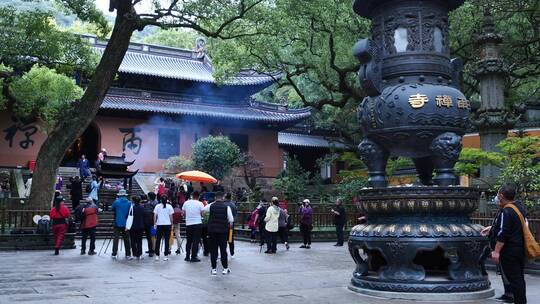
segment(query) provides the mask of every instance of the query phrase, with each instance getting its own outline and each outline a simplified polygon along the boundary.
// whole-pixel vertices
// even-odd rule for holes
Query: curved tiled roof
[[[255,103],[227,104],[211,105],[213,104],[169,100],[149,97],[150,98],[119,95],[106,95],[100,109],[117,110],[124,110],[144,112],[160,114],[187,115],[238,120],[245,120],[259,122],[284,122],[293,123],[308,118],[311,114],[311,108],[295,109],[287,109],[281,106],[263,103]]]
[[[301,147],[324,148],[329,148],[346,149],[346,147],[343,143],[331,141],[331,138],[327,138],[322,136],[306,134],[302,134],[285,132],[278,132],[278,144],[280,145]]]
[[[197,53],[190,51],[159,46],[155,46],[132,43],[127,51],[119,68],[119,73],[124,73],[194,81],[211,83],[215,83],[216,81],[213,75],[213,70],[208,57],[197,58]],[[276,75],[269,75],[257,73],[253,71],[242,71],[240,74],[225,82],[226,85],[256,85],[270,83],[280,76]],[[93,47],[99,55],[103,54],[106,45],[97,45]]]

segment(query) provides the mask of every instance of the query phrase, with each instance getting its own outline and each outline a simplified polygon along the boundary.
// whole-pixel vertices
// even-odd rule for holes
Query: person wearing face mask
[[[504,285],[505,293],[496,300],[508,303],[526,303],[526,287],[524,277],[524,268],[526,257],[525,252],[523,232],[521,221],[516,211],[508,205],[514,205],[525,218],[525,209],[522,203],[516,200],[516,189],[515,185],[507,183],[500,188],[494,200],[501,208],[493,221],[492,225],[482,230],[482,235],[489,236],[492,260],[499,266]]]

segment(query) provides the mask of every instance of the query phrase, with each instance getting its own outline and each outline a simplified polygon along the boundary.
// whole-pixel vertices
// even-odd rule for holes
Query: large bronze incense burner
[[[359,15],[372,20],[372,38],[359,40],[354,49],[354,54],[362,64],[359,73],[360,82],[367,95],[358,109],[358,119],[365,136],[358,148],[358,154],[368,167],[370,188],[359,191],[360,207],[368,218],[368,223],[353,227],[349,241],[349,249],[357,265],[351,281],[351,290],[374,290],[390,292],[441,293],[476,293],[477,298],[491,295],[490,285],[483,267],[484,251],[488,243],[480,234],[482,226],[471,224],[469,216],[477,207],[479,193],[473,188],[456,186],[457,180],[453,169],[462,147],[461,140],[469,122],[470,103],[459,89],[461,66],[459,60],[450,60],[449,51],[448,12],[460,6],[464,1],[414,0],[356,0],[353,7]],[[412,187],[387,187],[385,171],[387,161],[390,156],[404,156],[412,159],[417,170],[420,185]]]

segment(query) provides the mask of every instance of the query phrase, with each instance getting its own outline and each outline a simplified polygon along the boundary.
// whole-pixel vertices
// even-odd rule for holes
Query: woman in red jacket
[[[54,205],[50,212],[50,216],[52,223],[52,230],[55,237],[55,255],[58,255],[63,239],[68,227],[67,223],[67,219],[70,215],[70,212],[68,208],[64,206],[64,201],[63,197],[59,196],[54,199]]]

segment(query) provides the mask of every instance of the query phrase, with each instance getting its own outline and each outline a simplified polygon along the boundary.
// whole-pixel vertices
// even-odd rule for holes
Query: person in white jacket
[[[265,228],[267,235],[266,239],[267,241],[267,249],[264,253],[271,254],[275,254],[277,249],[277,239],[279,227],[278,223],[280,211],[279,210],[279,202],[277,197],[272,197],[272,204],[267,210],[266,215],[264,219],[265,223]]]

